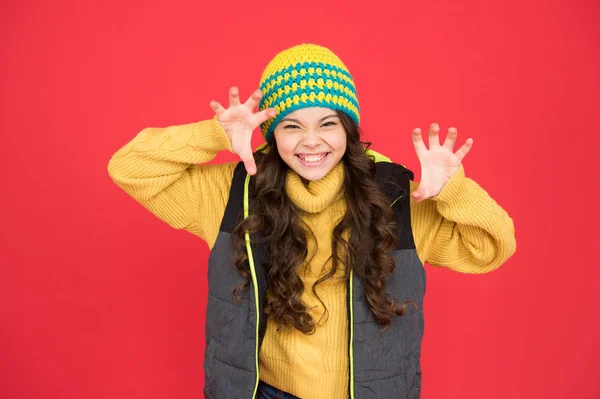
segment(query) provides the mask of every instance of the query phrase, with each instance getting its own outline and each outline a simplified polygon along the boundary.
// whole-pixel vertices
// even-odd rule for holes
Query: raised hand
[[[214,100],[210,101],[210,106],[217,115],[217,119],[225,131],[230,141],[234,153],[236,153],[244,163],[245,169],[250,175],[254,175],[257,170],[251,146],[251,141],[252,133],[260,124],[276,115],[276,110],[272,107],[259,112],[254,112],[263,94],[260,90],[256,90],[244,104],[240,103],[238,87],[230,87],[229,94],[229,108],[225,109],[220,103]]]
[[[470,150],[473,144],[473,138],[468,138],[463,146],[454,153],[453,150],[457,137],[457,129],[453,127],[448,128],[448,133],[443,145],[440,145],[439,134],[440,128],[437,123],[433,123],[429,129],[429,149],[427,149],[422,139],[420,128],[414,128],[412,137],[415,149],[421,165],[421,179],[419,187],[412,193],[412,197],[418,202],[427,198],[438,195],[449,180],[460,168],[462,160]]]

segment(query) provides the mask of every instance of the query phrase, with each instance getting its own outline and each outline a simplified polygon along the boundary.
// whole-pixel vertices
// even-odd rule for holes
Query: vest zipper
[[[353,305],[353,271],[351,268],[350,272],[349,285],[350,317],[350,343],[349,354],[350,360],[349,364],[350,368],[350,399],[354,399],[354,368],[353,345],[354,326]]]
[[[403,197],[403,194],[400,194],[400,196],[394,200],[390,206],[391,207],[399,200]]]
[[[258,351],[259,335],[259,320],[260,316],[258,287],[256,274],[252,251],[250,243],[250,236],[248,231],[246,229],[245,236],[245,240],[249,263],[253,284],[255,300],[256,320],[255,358],[256,378],[254,390],[252,397],[252,399],[256,397],[260,377],[259,376],[259,355]],[[249,212],[248,190],[250,178],[251,175],[247,174],[244,186],[244,198],[243,202],[244,210],[244,219],[248,218]]]

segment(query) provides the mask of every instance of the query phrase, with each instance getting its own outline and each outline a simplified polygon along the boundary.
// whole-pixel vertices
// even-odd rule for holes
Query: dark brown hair
[[[360,129],[350,117],[341,111],[336,111],[347,135],[347,148],[340,162],[344,162],[344,178],[343,187],[347,208],[346,214],[333,230],[332,243],[331,269],[313,285],[312,292],[324,305],[315,290],[318,284],[334,275],[340,264],[344,265],[346,280],[351,269],[364,283],[366,300],[376,320],[385,330],[390,325],[392,315],[402,316],[408,301],[400,306],[386,291],[386,281],[396,267],[390,254],[396,247],[396,228],[390,200],[379,188],[375,180],[375,161],[365,153],[371,143],[360,141]],[[301,218],[303,210],[295,206],[286,194],[285,183],[288,166],[280,157],[273,134],[268,143],[268,153],[257,151],[255,155],[257,170],[254,180],[255,198],[249,210],[249,217],[238,224],[232,233],[236,255],[236,267],[245,279],[244,283],[234,289],[233,295],[239,300],[238,293],[250,284],[250,275],[244,265],[247,259],[245,243],[245,232],[258,233],[259,239],[254,242],[265,243],[269,256],[267,269],[267,300],[264,311],[281,326],[290,325],[307,334],[314,332],[316,324],[306,307],[300,300],[305,287],[298,272],[306,261],[308,255],[306,234],[313,234]],[[350,239],[346,240],[342,234],[349,233]],[[338,254],[345,254],[343,260]]]

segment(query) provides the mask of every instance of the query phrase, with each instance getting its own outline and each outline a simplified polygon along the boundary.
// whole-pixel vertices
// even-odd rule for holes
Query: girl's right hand
[[[237,87],[231,87],[229,91],[229,108],[225,109],[220,103],[214,100],[210,101],[210,106],[216,114],[218,121],[226,133],[229,139],[234,153],[238,155],[244,163],[245,169],[250,175],[254,175],[257,170],[251,146],[251,139],[254,129],[267,120],[276,116],[277,112],[274,108],[268,108],[259,112],[254,112],[263,94],[260,90],[256,90],[244,104],[241,104],[239,98],[239,92]]]

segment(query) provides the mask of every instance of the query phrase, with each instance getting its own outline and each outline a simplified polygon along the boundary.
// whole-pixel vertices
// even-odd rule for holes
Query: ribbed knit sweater
[[[293,170],[287,171],[286,191],[290,199],[304,211],[303,220],[315,235],[316,241],[308,234],[309,266],[299,273],[306,287],[302,299],[316,322],[321,320],[313,335],[306,335],[292,328],[278,329],[269,319],[259,359],[260,379],[301,398],[346,399],[348,384],[348,342],[345,286],[341,270],[331,279],[319,284],[316,290],[327,309],[327,315],[323,318],[324,307],[312,293],[312,285],[330,264],[332,230],[346,211],[342,190],[344,164],[340,162],[323,179],[305,184]],[[211,250],[215,242],[228,199],[234,169],[237,163],[208,164],[220,150],[232,151],[228,137],[214,116],[211,120],[161,128],[146,128],[113,155],[108,166],[109,173],[115,183],[152,213],[176,229],[184,229],[204,239]],[[496,269],[516,251],[513,220],[476,182],[466,177],[463,165],[437,196],[418,202],[410,199],[412,229],[418,256],[422,262],[464,273],[485,273]],[[410,192],[418,188],[418,183],[410,181]]]

